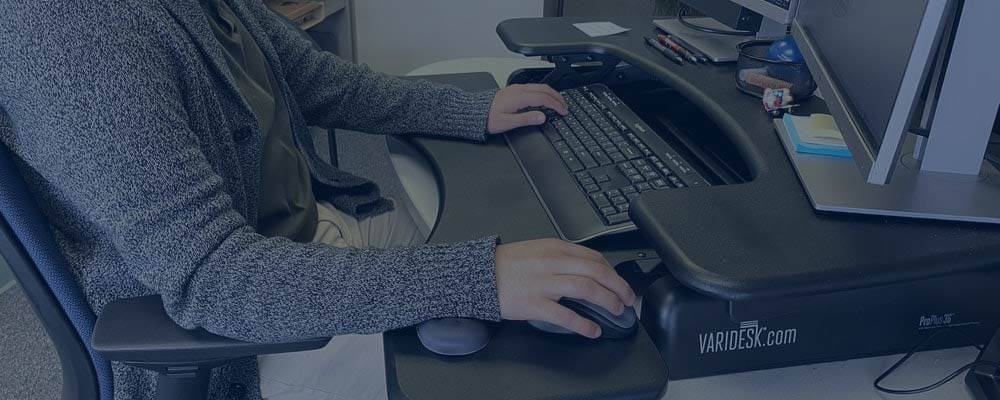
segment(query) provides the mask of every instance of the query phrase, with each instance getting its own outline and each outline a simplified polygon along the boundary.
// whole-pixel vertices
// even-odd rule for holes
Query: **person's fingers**
[[[566,110],[565,105],[561,103],[556,99],[545,93],[541,92],[534,92],[526,91],[519,94],[517,100],[517,109],[542,106],[561,112]]]
[[[554,296],[586,300],[601,307],[610,312],[616,315],[620,315],[624,310],[624,303],[616,294],[592,279],[576,275],[562,275],[553,280],[549,288],[550,292]]]
[[[560,274],[568,274],[588,278],[594,281],[615,294],[619,301],[629,306],[633,306],[636,299],[634,292],[626,281],[622,278],[612,269],[603,264],[584,260],[577,261],[569,261],[562,263],[557,267]]]
[[[497,115],[495,127],[489,131],[492,133],[496,133],[505,132],[517,128],[527,126],[539,125],[543,124],[546,120],[545,114],[539,111],[529,111],[531,112]]]
[[[548,85],[540,84],[532,84],[524,86],[524,91],[543,93],[551,97],[564,107],[561,109],[557,109],[558,112],[567,111],[568,114],[568,104],[564,97]]]
[[[583,336],[593,339],[600,337],[601,333],[600,327],[595,323],[583,317],[569,309],[553,301],[545,301],[538,305],[537,310],[540,315],[539,320],[560,326]]]
[[[567,255],[581,258],[603,264],[612,267],[602,254],[589,248],[567,242],[562,241],[558,244],[560,251]]]

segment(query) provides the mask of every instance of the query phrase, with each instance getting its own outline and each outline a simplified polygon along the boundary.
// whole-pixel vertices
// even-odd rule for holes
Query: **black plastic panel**
[[[509,19],[497,28],[509,49],[531,56],[558,54],[609,53],[638,67],[678,91],[710,117],[732,143],[745,162],[754,181],[744,184],[645,193],[635,201],[629,214],[664,259],[672,274],[685,285],[722,298],[739,299],[811,294],[858,288],[994,267],[1000,262],[1000,226],[911,220],[868,216],[818,213],[814,211],[758,99],[739,92],[735,85],[735,65],[675,65],[643,43],[642,37],[655,31],[649,19],[608,19],[633,31],[604,38],[590,38],[571,25],[583,18]],[[801,107],[800,112],[825,111],[822,101],[814,98]]]

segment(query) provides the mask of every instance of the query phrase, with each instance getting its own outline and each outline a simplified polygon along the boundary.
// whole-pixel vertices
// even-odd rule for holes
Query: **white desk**
[[[888,356],[844,361],[674,381],[669,382],[664,399],[705,400],[732,400],[836,399],[867,400],[900,398],[919,400],[941,399],[956,400],[973,399],[964,383],[963,375],[934,391],[922,395],[902,396],[887,395],[877,392],[872,385],[875,378],[897,361],[901,356]],[[974,360],[978,353],[974,347],[920,353],[883,383],[888,387],[906,389],[924,386],[941,378],[961,366]],[[486,71],[492,74],[501,87],[512,72],[522,68],[552,66],[548,63],[524,58],[470,58],[438,62],[414,70],[408,75],[427,75]]]

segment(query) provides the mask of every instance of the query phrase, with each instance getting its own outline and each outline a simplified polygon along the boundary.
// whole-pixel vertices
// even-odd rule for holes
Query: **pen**
[[[680,45],[676,42],[667,36],[661,34],[657,35],[657,39],[664,45],[677,53],[691,62],[695,64],[699,62],[698,58],[693,55],[689,50]]]
[[[669,59],[680,65],[684,65],[684,59],[680,55],[659,43],[657,40],[651,37],[645,37],[646,43],[651,46],[662,54]]]
[[[686,49],[699,59],[700,62],[704,63],[708,63],[708,57],[702,52],[688,42],[679,37],[667,33],[666,37],[672,40]]]

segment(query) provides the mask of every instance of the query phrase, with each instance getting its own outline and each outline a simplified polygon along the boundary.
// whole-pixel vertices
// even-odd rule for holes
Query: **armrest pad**
[[[166,314],[160,296],[146,296],[113,301],[105,306],[95,325],[92,343],[93,349],[109,360],[125,362],[176,363],[193,363],[220,359],[239,358],[268,354],[303,351],[317,349],[326,345],[331,338],[318,338],[285,343],[268,344],[245,342],[212,334],[202,329],[187,330],[179,326]]]

